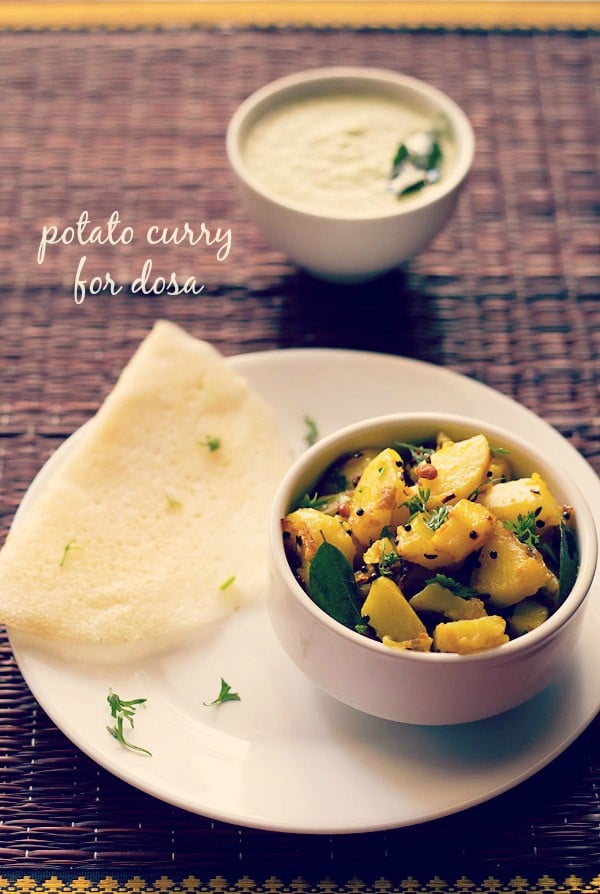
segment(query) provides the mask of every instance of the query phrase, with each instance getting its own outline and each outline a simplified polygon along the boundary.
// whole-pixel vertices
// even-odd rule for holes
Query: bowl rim
[[[502,664],[543,648],[580,609],[589,594],[598,558],[598,536],[592,515],[582,492],[567,476],[564,488],[575,511],[577,536],[580,548],[580,566],[574,586],[558,609],[538,627],[524,635],[491,649],[469,654],[398,650],[387,647],[380,641],[368,638],[346,627],[331,617],[312,600],[293,574],[285,553],[281,531],[281,521],[299,490],[297,482],[315,465],[322,472],[332,460],[350,450],[368,446],[368,440],[362,442],[354,440],[376,429],[410,424],[430,426],[432,431],[454,427],[472,430],[472,434],[482,433],[499,443],[503,442],[513,447],[527,460],[530,456],[534,463],[531,472],[550,467],[550,463],[524,439],[492,423],[466,415],[419,412],[408,412],[375,416],[345,426],[320,439],[293,462],[281,481],[273,501],[269,529],[270,552],[280,583],[287,587],[295,601],[320,625],[338,637],[390,661],[435,663],[440,665],[466,663]],[[331,454],[331,459],[321,464],[318,457]]]
[[[315,221],[364,222],[402,218],[418,210],[430,207],[449,195],[462,184],[471,169],[475,153],[475,134],[472,124],[463,109],[446,93],[432,84],[414,76],[388,69],[365,66],[325,66],[305,69],[276,79],[265,84],[246,97],[235,110],[228,123],[225,138],[226,153],[230,166],[237,177],[256,193],[276,206]],[[249,172],[243,158],[242,147],[242,136],[252,116],[260,117],[261,107],[269,108],[271,103],[288,93],[293,95],[314,84],[329,82],[333,85],[346,80],[353,80],[368,84],[396,87],[411,91],[414,95],[427,99],[447,114],[456,133],[456,153],[451,167],[432,191],[422,190],[409,197],[396,208],[370,215],[355,216],[309,211],[274,194]]]

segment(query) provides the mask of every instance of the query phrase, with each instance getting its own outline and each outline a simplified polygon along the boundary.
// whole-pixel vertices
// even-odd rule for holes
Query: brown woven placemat
[[[222,30],[97,34],[0,34],[0,534],[2,538],[32,477],[55,446],[94,412],[134,347],[157,317],[167,317],[215,343],[225,354],[293,346],[340,346],[412,356],[465,373],[522,402],[560,429],[600,472],[600,268],[597,251],[597,140],[598,37],[593,34],[492,34]],[[293,887],[290,880],[302,876],[311,883],[330,877],[331,892],[355,877],[385,890],[451,890],[450,881],[466,877],[467,888],[504,878],[518,890],[584,890],[565,879],[592,879],[600,867],[598,721],[549,767],[513,791],[461,814],[413,828],[356,836],[298,836],[241,829],[185,813],[132,789],[93,764],[66,740],[32,699],[3,638],[0,642],[0,869],[130,867],[147,872],[168,867],[172,876],[190,866],[204,879],[224,877],[242,891],[246,874],[274,892]],[[386,66],[424,78],[444,89],[464,107],[476,129],[478,148],[475,169],[453,222],[421,256],[400,272],[358,289],[314,283],[267,246],[237,204],[222,149],[226,122],[240,99],[274,77],[305,67],[339,63]],[[232,254],[222,264],[207,247],[152,250],[155,271],[195,276],[206,286],[201,296],[90,295],[77,306],[72,283],[82,248],[74,245],[50,246],[42,265],[35,260],[43,225],[72,225],[85,208],[99,225],[114,211],[140,234],[151,224],[171,226],[186,220],[233,228]],[[136,239],[130,246],[88,246],[86,269],[129,284],[139,273],[149,247]]]

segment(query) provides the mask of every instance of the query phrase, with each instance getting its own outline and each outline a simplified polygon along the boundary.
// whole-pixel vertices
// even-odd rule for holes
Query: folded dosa
[[[266,582],[269,507],[278,481],[290,462],[288,449],[271,408],[209,343],[196,339],[168,321],[159,321],[144,339],[95,416],[78,432],[61,463],[17,518],[0,553],[0,619],[6,626],[80,642],[119,643],[174,636],[221,617],[237,604],[260,595]]]

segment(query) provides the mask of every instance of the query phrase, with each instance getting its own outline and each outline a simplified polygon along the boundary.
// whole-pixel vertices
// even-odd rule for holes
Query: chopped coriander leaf
[[[68,553],[72,550],[76,549],[80,549],[83,547],[73,541],[70,541],[65,544],[59,564],[60,567],[63,567]]]
[[[435,449],[406,442],[395,442],[393,446],[398,452],[407,451],[409,452],[411,461],[417,464],[433,453]]]
[[[491,447],[490,449],[493,457],[504,455],[510,455],[511,451],[508,449],[500,447]]]
[[[124,722],[126,719],[132,729],[134,725],[133,717],[138,706],[146,702],[146,698],[140,698],[129,700],[123,700],[115,693],[110,688],[107,700],[110,706],[111,715],[117,722],[111,727],[105,727],[110,734],[125,747],[131,750],[151,756],[151,752],[126,740],[123,729]]]
[[[470,587],[465,586],[453,578],[442,573],[439,573],[426,581],[426,585],[433,584],[437,584],[449,590],[464,599],[469,599],[479,596],[476,590]]]
[[[427,508],[427,503],[429,500],[431,493],[430,489],[426,489],[420,485],[418,489],[418,494],[414,496],[403,504],[407,506],[409,510],[409,521],[416,515],[422,512],[425,512]]]
[[[319,497],[316,492],[311,496],[307,493],[302,497],[298,503],[296,508],[310,508],[317,509],[324,505],[329,501],[329,497]]]
[[[200,444],[207,447],[210,452],[214,452],[220,448],[221,444],[221,438],[218,436],[207,435],[204,439],[200,441]]]
[[[442,505],[431,511],[425,521],[426,524],[431,530],[436,531],[445,522],[449,512],[449,505]]]
[[[391,576],[393,571],[394,566],[398,564],[398,556],[394,553],[391,552],[386,554],[384,553],[378,565],[379,572],[381,576]]]
[[[204,706],[212,706],[229,701],[240,701],[241,699],[238,693],[232,691],[230,686],[222,677],[221,679],[220,692],[216,698],[211,702],[204,702]]]
[[[507,529],[516,535],[519,540],[527,546],[537,548],[540,538],[536,528],[536,519],[535,512],[531,511],[524,516],[520,513],[517,517],[517,521],[505,520],[504,525]]]
[[[319,437],[318,427],[314,419],[308,415],[304,417],[304,422],[306,426],[305,440],[308,446],[311,446],[315,444]]]
[[[182,502],[178,499],[174,497],[169,494],[166,494],[166,498],[169,508],[174,509],[178,509],[182,507]]]
[[[229,588],[235,581],[235,575],[232,575],[226,579],[220,586],[219,588],[222,592],[223,591]]]

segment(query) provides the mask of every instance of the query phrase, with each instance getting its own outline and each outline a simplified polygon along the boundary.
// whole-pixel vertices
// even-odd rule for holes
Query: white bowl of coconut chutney
[[[319,277],[335,281],[363,281],[397,267],[424,249],[450,219],[473,160],[475,143],[472,125],[458,105],[438,88],[410,76],[386,70],[355,67],[330,67],[308,70],[281,78],[262,87],[243,101],[230,120],[226,137],[227,155],[246,211],[274,247],[284,252],[292,262]]]

